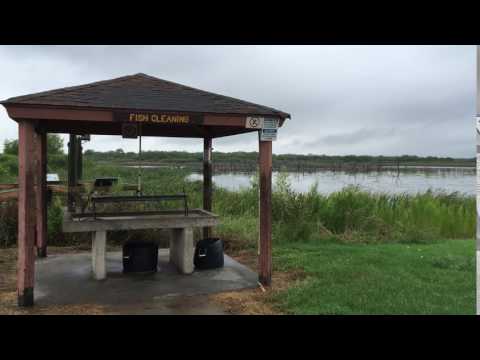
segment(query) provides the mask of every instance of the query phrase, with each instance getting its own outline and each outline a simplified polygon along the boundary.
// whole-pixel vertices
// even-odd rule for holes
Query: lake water
[[[316,182],[318,191],[325,194],[332,193],[350,185],[354,185],[368,191],[390,193],[407,193],[411,194],[422,193],[430,189],[434,191],[457,192],[476,196],[476,177],[475,168],[440,168],[430,167],[428,171],[411,169],[407,170],[402,170],[398,174],[396,170],[364,173],[350,173],[335,171],[321,171],[313,173],[298,173],[290,172],[288,178],[293,190],[300,192],[307,192]],[[213,175],[213,182],[218,186],[233,190],[249,187],[254,174],[225,173]],[[187,178],[193,180],[202,180],[202,175],[193,173]],[[274,188],[278,173],[274,171],[273,176]]]

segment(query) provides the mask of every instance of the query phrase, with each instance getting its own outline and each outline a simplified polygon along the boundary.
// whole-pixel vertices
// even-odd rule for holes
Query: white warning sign
[[[266,118],[263,120],[263,124],[262,128],[265,129],[278,129],[278,123],[279,123],[278,119]]]
[[[279,125],[279,120],[275,118],[256,117],[252,117],[248,116],[250,117],[246,117],[246,120],[245,127],[248,128],[263,129],[261,128],[270,129],[278,129]]]
[[[275,141],[277,138],[277,129],[261,129],[260,134],[260,140],[263,141]]]
[[[247,117],[245,127],[253,129],[258,129],[260,134],[260,141],[274,141],[277,139],[277,135],[279,124],[279,119],[274,118],[256,117]]]
[[[262,117],[247,117],[245,127],[248,128],[261,129],[263,126],[264,118]]]

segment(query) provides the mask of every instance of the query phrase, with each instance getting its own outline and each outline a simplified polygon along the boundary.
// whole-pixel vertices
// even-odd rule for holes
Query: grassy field
[[[391,195],[366,192],[350,187],[329,195],[318,193],[315,189],[303,194],[292,191],[286,174],[277,178],[272,197],[273,221],[274,266],[279,273],[303,273],[306,277],[292,282],[288,289],[272,293],[268,300],[282,312],[297,314],[473,314],[475,306],[475,243],[476,215],[475,198],[456,193],[427,193],[416,195]],[[214,189],[213,211],[221,216],[222,223],[214,232],[225,241],[227,252],[246,250],[255,252],[258,238],[258,180],[253,180],[251,188],[234,192],[219,188]],[[144,169],[143,176],[144,194],[187,192],[190,208],[202,206],[202,183],[184,180],[189,171],[165,169]],[[49,244],[60,246],[89,241],[89,236],[61,233],[61,220],[64,198],[56,197],[48,210]],[[121,183],[136,183],[136,170],[114,166],[100,165],[85,159],[84,179],[106,176],[118,176]],[[0,246],[14,246],[16,241],[16,201],[0,205]],[[13,158],[8,158],[0,182],[12,181],[15,163]],[[118,233],[108,240],[120,243],[126,240],[128,234]],[[135,235],[148,238],[157,237],[156,232],[144,231]],[[63,178],[65,171],[53,168]]]
[[[351,245],[332,243],[315,244],[309,243],[277,246],[274,252],[274,263],[277,270],[286,271],[301,269],[306,273],[306,278],[299,283],[276,295],[273,300],[283,312],[295,314],[475,314],[475,242],[471,240],[446,240],[428,244],[385,244]]]

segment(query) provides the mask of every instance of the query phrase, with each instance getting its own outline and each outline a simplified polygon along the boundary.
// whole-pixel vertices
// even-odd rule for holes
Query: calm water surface
[[[319,192],[327,194],[340,190],[348,185],[355,185],[365,190],[374,192],[393,193],[408,193],[412,194],[424,192],[428,190],[450,192],[458,192],[474,196],[476,192],[476,176],[474,168],[431,168],[427,171],[416,171],[412,169],[398,173],[396,170],[379,172],[361,173],[352,174],[343,172],[323,171],[312,173],[298,173],[290,172],[288,178],[293,190],[300,192],[307,192],[311,187],[316,185]],[[214,175],[213,180],[216,185],[232,190],[249,187],[254,174],[227,173]],[[201,180],[203,175],[193,173],[187,178],[193,180]],[[278,173],[274,171],[273,176],[274,188]]]

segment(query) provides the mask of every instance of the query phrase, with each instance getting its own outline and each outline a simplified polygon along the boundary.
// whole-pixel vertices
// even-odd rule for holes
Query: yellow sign
[[[150,112],[146,111],[140,112],[119,111],[114,113],[114,121],[126,122],[141,123],[151,123],[169,125],[180,125],[203,124],[203,115],[199,114],[188,114],[168,113]]]
[[[130,113],[128,119],[132,122],[150,122],[157,123],[180,124],[187,124],[191,121],[188,115],[173,115],[161,114],[139,113]]]

